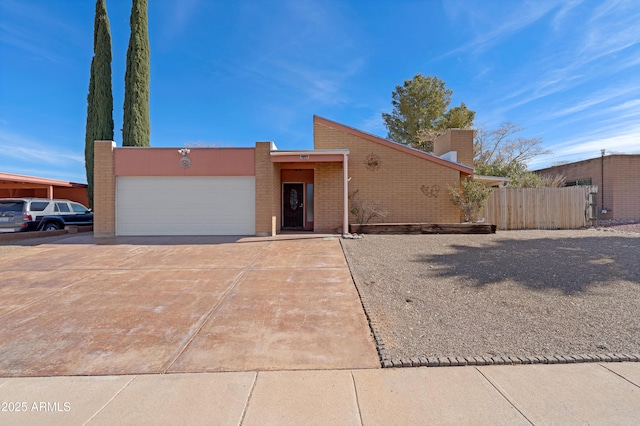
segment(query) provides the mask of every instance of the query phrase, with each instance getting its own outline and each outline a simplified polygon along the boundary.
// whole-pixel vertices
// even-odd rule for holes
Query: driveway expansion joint
[[[224,292],[222,297],[217,302],[207,313],[203,321],[192,334],[182,348],[179,349],[177,354],[167,367],[163,369],[163,373],[167,373],[184,353],[199,333],[205,326],[210,319],[236,287],[248,270],[252,269],[261,254],[265,251],[269,244],[267,241],[257,253],[255,253],[247,265],[243,268],[241,270]]]

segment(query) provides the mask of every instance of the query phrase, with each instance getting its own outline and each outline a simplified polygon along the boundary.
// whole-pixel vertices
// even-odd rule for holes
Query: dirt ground
[[[514,356],[579,355],[615,353],[640,353],[640,233],[634,233],[640,224],[625,224],[614,228],[564,231],[504,231],[491,235],[366,235],[363,239],[343,240],[343,246],[363,302],[378,334],[384,341],[390,359],[436,356]]]

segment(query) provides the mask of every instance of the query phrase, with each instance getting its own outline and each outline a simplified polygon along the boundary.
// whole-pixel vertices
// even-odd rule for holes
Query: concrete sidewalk
[[[542,424],[581,424],[633,425],[640,419],[640,363],[583,364],[458,367],[390,369],[277,371],[115,376],[90,376],[31,378],[0,378],[0,425],[144,424],[295,425],[352,425],[479,424],[495,425]]]

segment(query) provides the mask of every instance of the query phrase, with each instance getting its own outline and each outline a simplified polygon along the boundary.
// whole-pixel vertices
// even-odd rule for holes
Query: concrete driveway
[[[96,240],[88,234],[57,239],[36,240],[0,247],[0,376],[96,375],[266,370],[379,368],[378,355],[337,237],[300,238],[292,236],[273,239],[217,237],[155,237]]]

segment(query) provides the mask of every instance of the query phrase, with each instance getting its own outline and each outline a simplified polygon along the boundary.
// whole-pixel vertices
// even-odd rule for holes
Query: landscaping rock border
[[[407,358],[392,358],[388,352],[376,321],[371,314],[372,311],[364,299],[352,266],[346,253],[344,245],[341,238],[341,246],[353,281],[357,291],[372,334],[374,339],[382,368],[432,367],[455,366],[492,365],[548,364],[561,364],[603,362],[640,362],[640,353],[603,353],[587,354],[553,355],[509,356],[462,356],[451,357],[419,356]]]

